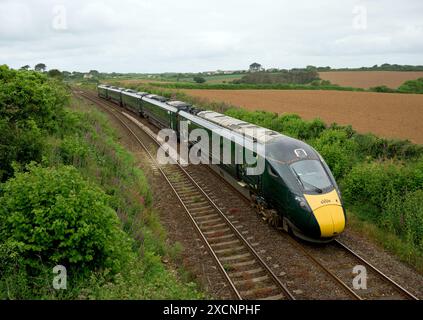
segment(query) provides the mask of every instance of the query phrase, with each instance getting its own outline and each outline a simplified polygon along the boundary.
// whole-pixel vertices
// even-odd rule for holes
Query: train
[[[330,169],[320,154],[311,146],[302,141],[214,111],[200,109],[188,103],[172,100],[158,95],[101,84],[97,88],[99,97],[111,101],[145,119],[158,128],[173,129],[179,137],[181,120],[187,122],[188,134],[197,129],[204,129],[209,135],[218,134],[224,140],[229,140],[232,158],[229,163],[219,160],[211,167],[246,196],[269,223],[290,233],[303,240],[319,243],[330,242],[344,231],[346,223],[346,215],[339,188]],[[245,145],[239,146],[235,135],[251,140],[256,149],[264,150],[264,153],[253,153],[255,157],[264,161],[264,168],[260,174],[247,174],[248,165],[235,162],[237,152],[247,153]],[[262,132],[257,137],[248,132]],[[221,154],[225,145],[221,142]],[[210,157],[214,156],[211,152]]]

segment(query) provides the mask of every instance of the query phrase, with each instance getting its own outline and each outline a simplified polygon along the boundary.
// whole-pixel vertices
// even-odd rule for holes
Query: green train
[[[328,242],[344,231],[346,220],[346,216],[338,186],[328,166],[317,151],[304,142],[258,126],[212,111],[201,110],[189,104],[179,101],[170,101],[163,97],[121,88],[98,85],[98,96],[112,101],[145,118],[159,128],[169,128],[175,131],[179,138],[182,123],[186,124],[189,135],[196,129],[202,129],[208,134],[210,151],[207,157],[216,164],[210,166],[251,200],[259,211],[272,225],[279,226],[305,240],[315,242]],[[248,175],[248,168],[254,166],[245,161],[247,153],[256,158],[256,164],[264,163],[260,174]],[[222,161],[223,149],[230,150],[230,161]],[[212,148],[213,134],[219,138],[219,148]],[[190,147],[194,146],[196,142],[190,142]],[[241,144],[247,140],[250,144]]]

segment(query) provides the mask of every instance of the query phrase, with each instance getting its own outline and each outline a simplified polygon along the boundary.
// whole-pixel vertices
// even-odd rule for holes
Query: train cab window
[[[321,193],[326,189],[332,186],[332,183],[328,175],[322,165],[318,160],[301,160],[303,161],[298,161],[290,165],[291,169],[297,178],[299,182],[303,187],[305,191],[311,191]]]

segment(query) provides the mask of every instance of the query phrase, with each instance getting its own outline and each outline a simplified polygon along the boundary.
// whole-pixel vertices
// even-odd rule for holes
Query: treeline
[[[166,245],[166,235],[152,207],[152,198],[146,179],[130,154],[118,144],[117,136],[104,115],[82,100],[70,98],[69,91],[62,82],[39,72],[22,70],[12,70],[5,66],[0,66],[0,166],[1,170],[0,199],[0,299],[193,299],[202,297],[192,282],[180,280],[163,265],[162,259],[174,260],[178,263],[180,246]],[[67,270],[66,290],[53,289],[53,267],[63,265]]]
[[[132,86],[133,89],[150,92],[171,98],[189,102],[205,109],[215,110],[245,121],[253,123],[305,141],[318,150],[331,169],[341,187],[344,202],[356,219],[377,227],[372,235],[379,240],[381,244],[393,251],[403,260],[423,271],[423,146],[414,144],[406,140],[397,140],[381,138],[371,134],[361,134],[357,132],[350,126],[329,125],[318,119],[306,121],[293,114],[279,115],[275,113],[260,111],[252,112],[223,103],[215,102],[210,102],[204,99],[189,96],[181,92],[165,90],[152,86]]]
[[[294,84],[305,84],[310,83],[315,80],[319,80],[320,79],[317,71],[313,70],[299,69],[293,69],[291,70],[286,70],[275,73],[259,72],[249,73],[245,75],[240,79],[237,79],[232,82],[235,84]]]

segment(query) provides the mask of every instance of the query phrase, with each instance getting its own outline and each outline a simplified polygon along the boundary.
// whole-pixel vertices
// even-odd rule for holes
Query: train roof
[[[151,97],[156,95],[147,95],[140,98],[144,101],[148,102],[157,106],[168,111],[175,112],[175,113],[179,111],[178,110],[177,108],[167,104],[167,103],[160,101]]]
[[[185,102],[173,100],[174,101],[170,101],[166,102],[167,104],[177,108],[180,109],[185,109],[191,107],[191,105]]]
[[[122,88],[111,86],[106,89],[112,91],[117,92],[121,92],[125,90]]]
[[[164,97],[158,95],[152,94],[150,94],[146,96],[147,98],[155,100],[162,102],[166,102],[168,99]]]
[[[241,120],[212,111],[200,111],[197,115],[202,118],[207,120],[238,133],[243,134],[261,143],[265,144],[271,141],[276,138],[281,136],[281,134],[275,131],[264,128]]]
[[[180,111],[179,114],[185,118],[205,128],[218,132],[218,134],[228,139],[244,145],[244,147],[254,152],[256,152],[268,160],[287,164],[306,159],[319,159],[320,155],[310,146],[303,141],[287,136],[281,134],[277,132],[269,130],[253,125],[254,127],[273,132],[270,139],[265,135],[251,138],[249,135],[237,130],[235,130],[230,127],[224,127],[221,125],[204,117],[204,113],[201,118],[199,115],[194,115],[188,112]],[[244,144],[244,138],[251,140],[249,144]],[[242,121],[231,117],[228,118],[236,120],[240,122]],[[266,146],[263,148],[259,148],[258,145]],[[228,117],[223,115],[221,116]]]
[[[130,96],[136,98],[141,98],[142,96],[138,94],[139,93],[133,90],[130,91],[126,90],[121,92],[123,93],[121,94],[128,96]]]

